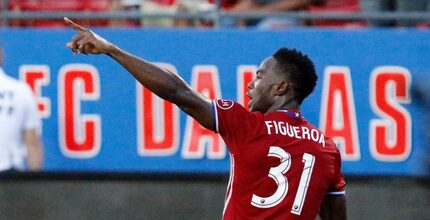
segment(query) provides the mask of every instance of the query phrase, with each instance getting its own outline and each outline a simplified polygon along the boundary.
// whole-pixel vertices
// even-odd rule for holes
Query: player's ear
[[[282,82],[278,84],[275,92],[276,95],[280,95],[281,96],[285,94],[285,92],[286,94],[289,88],[290,88],[290,84],[286,82],[282,81]]]

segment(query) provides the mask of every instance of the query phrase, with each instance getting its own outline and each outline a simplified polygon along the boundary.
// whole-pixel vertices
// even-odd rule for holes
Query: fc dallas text
[[[410,113],[403,105],[410,103],[410,94],[411,75],[408,69],[400,66],[379,66],[374,68],[369,79],[369,91],[353,91],[353,84],[351,80],[351,69],[346,66],[326,66],[324,72],[323,79],[319,126],[326,136],[332,137],[339,147],[344,161],[359,161],[361,157],[360,148],[368,147],[373,158],[379,161],[398,162],[406,160],[411,152],[412,144],[412,122]],[[51,98],[58,98],[58,135],[61,151],[66,157],[75,158],[93,158],[102,150],[102,136],[103,118],[95,112],[82,112],[80,105],[85,102],[97,102],[103,94],[100,90],[99,72],[95,66],[87,64],[66,64],[59,70],[57,83],[50,82],[51,74],[49,65],[22,65],[19,69],[21,79],[30,85],[38,99],[38,107],[43,118],[51,118]],[[184,134],[180,133],[179,109],[172,104],[160,99],[153,94],[136,83],[136,120],[137,126],[136,137],[137,141],[136,152],[142,156],[151,156],[166,157],[176,154],[180,151],[181,157],[185,159],[199,159],[205,157],[211,159],[222,159],[226,157],[226,146],[218,135],[204,128],[187,115]],[[191,86],[200,92],[213,99],[221,97],[220,81],[217,65],[195,65],[192,69],[192,79]],[[369,93],[369,105],[372,111],[378,116],[367,122],[369,127],[369,146],[360,146],[354,97],[363,93]],[[247,90],[247,84],[253,79],[257,66],[251,65],[238,65],[237,70],[237,101],[245,106],[249,99],[245,94]],[[58,86],[58,92],[57,97],[47,97],[43,95],[43,89],[50,86]],[[172,72],[177,73],[176,67],[167,63],[156,63]],[[178,142],[183,135],[182,143]]]

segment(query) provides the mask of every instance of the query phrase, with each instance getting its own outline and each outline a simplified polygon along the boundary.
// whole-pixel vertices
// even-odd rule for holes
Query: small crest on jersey
[[[234,103],[234,102],[230,100],[226,100],[218,99],[216,102],[218,107],[224,110],[227,110],[233,107]]]

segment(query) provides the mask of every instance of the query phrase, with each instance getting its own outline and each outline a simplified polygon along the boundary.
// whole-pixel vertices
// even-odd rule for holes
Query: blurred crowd
[[[317,12],[416,12],[425,12],[430,10],[430,0],[61,0],[6,0],[2,10],[8,10],[15,13],[26,12],[82,12],[130,12],[138,14],[159,13],[159,14],[198,13],[203,14],[213,12],[218,10],[222,12],[251,13],[262,13],[294,11]],[[347,20],[306,20],[290,19],[279,17],[267,17],[260,19],[220,19],[222,27],[255,27],[265,29],[278,29],[301,25],[345,27],[370,27],[375,26],[428,27],[427,23],[414,21]],[[80,24],[95,26],[148,27],[184,27],[210,27],[215,25],[210,19],[188,18],[177,18],[165,16],[165,17],[133,19],[85,19],[79,20]],[[13,27],[63,27],[62,19],[9,19],[7,25]]]

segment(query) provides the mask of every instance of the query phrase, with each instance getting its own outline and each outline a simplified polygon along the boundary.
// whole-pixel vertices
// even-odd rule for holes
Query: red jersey
[[[264,114],[257,112],[249,112],[239,104],[228,100],[216,100],[213,102],[216,124],[216,131],[222,136],[230,151],[230,178],[226,196],[223,216],[224,220],[261,219],[304,220],[314,220],[318,214],[323,197],[328,193],[333,194],[344,194],[344,188],[345,182],[341,173],[341,162],[340,155],[333,141],[303,118],[299,112],[281,110]]]

